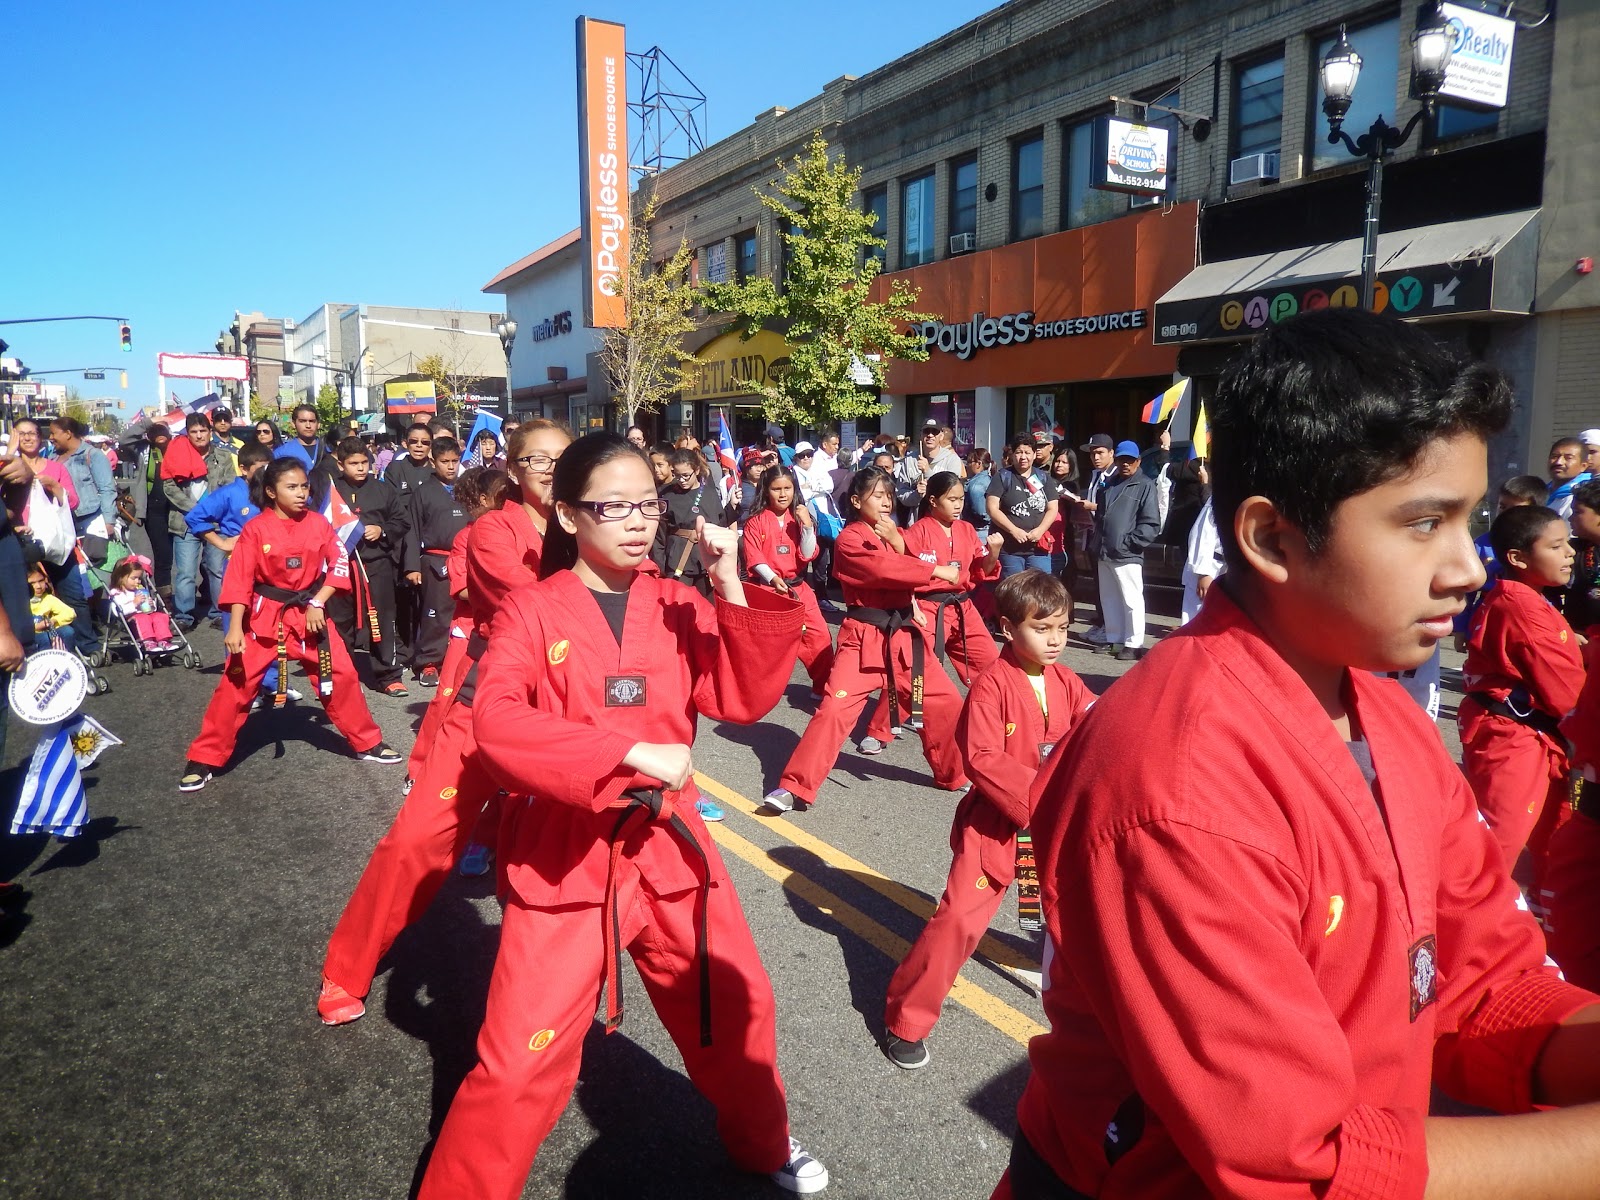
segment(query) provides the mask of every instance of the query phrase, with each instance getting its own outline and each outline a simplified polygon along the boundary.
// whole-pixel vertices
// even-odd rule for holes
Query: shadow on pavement
[[[84,866],[96,860],[99,856],[101,843],[117,836],[122,833],[143,828],[136,825],[121,825],[115,816],[93,817],[86,823],[78,836],[59,844],[59,849],[31,873],[37,876],[53,870]]]
[[[287,704],[281,711],[268,707],[247,717],[228,765],[218,775],[222,776],[265,748],[272,747],[274,760],[285,756],[285,742],[291,740],[302,743],[312,748],[346,756],[351,755],[349,745],[327,718],[319,702],[308,694],[304,701]]]
[[[1015,1133],[1017,1105],[1030,1072],[1030,1064],[1025,1060],[1014,1065],[990,1080],[967,1097],[966,1103],[969,1110],[987,1121],[1008,1139]]]

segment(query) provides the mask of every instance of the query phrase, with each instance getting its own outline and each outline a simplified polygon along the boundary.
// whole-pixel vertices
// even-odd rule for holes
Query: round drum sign
[[[88,674],[85,665],[74,653],[60,649],[46,649],[29,656],[21,670],[12,677],[9,687],[10,708],[23,720],[33,725],[49,725],[62,721],[76,713],[85,699],[88,688]]]

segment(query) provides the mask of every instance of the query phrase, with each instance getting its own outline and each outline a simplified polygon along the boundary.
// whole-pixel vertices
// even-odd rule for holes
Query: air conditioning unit
[[[973,252],[975,245],[975,235],[969,232],[950,235],[949,240],[949,253],[953,255]]]
[[[1277,151],[1247,155],[1231,160],[1229,170],[1229,183],[1234,186],[1252,182],[1273,182],[1279,180],[1279,166],[1280,156]]]

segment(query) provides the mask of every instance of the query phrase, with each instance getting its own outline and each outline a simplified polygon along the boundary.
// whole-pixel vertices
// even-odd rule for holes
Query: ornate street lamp
[[[506,409],[505,416],[508,420],[513,416],[512,401],[511,354],[518,327],[516,321],[507,316],[496,325],[496,331],[501,341],[506,360]]]
[[[1321,64],[1323,107],[1329,125],[1328,142],[1335,145],[1342,144],[1352,155],[1368,159],[1367,193],[1361,269],[1363,306],[1370,310],[1374,304],[1378,228],[1384,161],[1410,138],[1424,115],[1432,117],[1453,51],[1453,33],[1437,5],[1421,9],[1412,38],[1412,96],[1424,106],[1400,129],[1389,125],[1380,114],[1367,132],[1353,139],[1341,128],[1351,106],[1363,59],[1351,46],[1341,25],[1338,39]]]

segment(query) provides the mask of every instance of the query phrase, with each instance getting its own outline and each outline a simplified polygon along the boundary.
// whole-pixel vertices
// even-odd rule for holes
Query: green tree
[[[747,336],[773,324],[791,343],[789,368],[762,389],[768,418],[822,429],[841,419],[881,413],[887,410],[864,386],[885,387],[888,361],[925,361],[928,355],[921,338],[905,327],[930,318],[914,310],[919,292],[904,280],[894,280],[884,302],[869,299],[869,285],[882,268],[870,250],[886,244],[873,230],[875,218],[860,206],[857,196],[861,172],[830,153],[819,131],[766,191],[755,189],[758,201],[780,219],[780,236],[787,250],[784,286],[780,290],[769,277],[757,277],[738,284],[712,284],[702,290],[707,306],[733,315],[732,328]]]
[[[339,423],[346,413],[343,399],[337,387],[332,382],[326,382],[320,387],[313,403],[317,411],[320,427],[325,430],[332,428]]]
[[[426,355],[417,361],[413,371],[433,381],[438,409],[447,417],[459,435],[461,431],[462,416],[469,403],[468,397],[474,386],[481,382],[483,377],[469,370],[466,355],[459,345],[459,339],[454,339],[450,351]]]
[[[626,326],[605,330],[599,354],[609,389],[628,426],[636,423],[639,412],[655,412],[685,385],[685,369],[700,360],[683,348],[683,338],[698,327],[694,311],[701,298],[688,281],[694,253],[683,239],[672,257],[660,264],[652,266],[649,229],[657,204],[652,194],[637,222],[631,240],[628,266],[619,283],[626,315]]]

